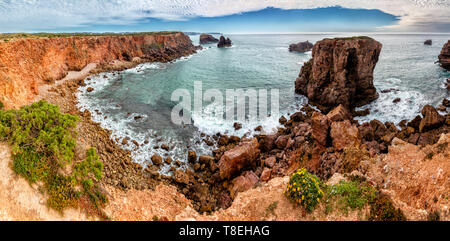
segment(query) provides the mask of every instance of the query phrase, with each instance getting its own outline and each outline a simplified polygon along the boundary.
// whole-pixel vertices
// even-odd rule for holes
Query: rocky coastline
[[[381,44],[372,39],[360,38],[325,40],[314,45],[313,59],[302,67],[299,78],[296,82],[296,93],[306,94],[311,102],[288,118],[279,118],[282,126],[277,133],[256,135],[252,138],[220,135],[208,137],[218,144],[218,148],[212,151],[212,156],[199,156],[194,152],[187,153],[188,168],[184,171],[180,169],[174,170],[172,176],[161,175],[154,165],[145,169],[132,161],[130,152],[124,150],[110,138],[111,132],[101,128],[99,124],[92,121],[88,111],[80,112],[77,107],[76,93],[79,86],[83,86],[85,77],[52,84],[47,93],[39,93],[38,97],[60,106],[63,112],[79,115],[80,119],[77,127],[78,137],[75,158],[80,159],[85,158],[84,150],[90,146],[95,147],[105,166],[102,187],[112,186],[124,190],[140,190],[153,189],[161,183],[176,186],[178,191],[192,201],[194,209],[202,213],[211,214],[216,211],[228,209],[239,194],[255,187],[259,187],[273,179],[290,175],[299,168],[304,168],[324,180],[328,180],[337,174],[353,174],[369,180],[374,186],[381,188],[387,185],[383,175],[392,174],[385,170],[387,165],[380,168],[384,174],[380,174],[374,162],[389,154],[392,146],[411,144],[427,148],[432,145],[443,149],[438,153],[449,153],[449,147],[444,145],[450,128],[449,100],[444,99],[440,111],[447,113],[443,116],[433,107],[428,105],[423,108],[421,115],[411,120],[405,120],[399,123],[383,123],[377,120],[361,124],[354,120],[356,114],[353,109],[377,98],[377,94],[373,84],[373,72],[381,50]],[[89,74],[118,71],[134,67],[141,62],[156,61],[166,62],[195,52],[196,46],[186,45],[181,49],[168,48],[163,52],[153,53],[142,59],[133,57],[130,62],[120,58],[120,64],[108,62],[99,63]],[[437,210],[448,219],[449,213],[441,207],[448,202],[442,192],[449,191],[444,188],[436,192],[433,202],[425,201],[427,205],[424,209],[431,213]],[[418,193],[414,200],[423,203],[423,194]],[[411,188],[418,188],[421,183],[411,183]],[[322,112],[316,111],[311,105],[317,106]],[[329,99],[335,95],[340,97],[337,99]],[[317,89],[326,89],[321,94]],[[450,181],[445,176],[444,183]]]

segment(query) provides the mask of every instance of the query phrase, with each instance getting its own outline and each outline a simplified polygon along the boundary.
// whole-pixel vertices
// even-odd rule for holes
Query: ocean
[[[185,161],[189,150],[194,150],[199,154],[210,154],[214,148],[207,145],[202,140],[202,135],[213,135],[217,133],[240,136],[254,134],[254,128],[261,125],[266,133],[273,131],[279,126],[278,120],[283,114],[287,117],[301,108],[307,101],[306,97],[295,94],[294,83],[303,64],[311,58],[311,52],[303,53],[295,53],[287,51],[290,44],[308,40],[313,43],[325,38],[362,35],[361,34],[295,34],[227,35],[233,42],[233,47],[218,49],[215,44],[204,45],[204,49],[193,55],[168,63],[147,63],[125,71],[99,74],[85,80],[86,86],[81,88],[77,95],[80,110],[88,109],[92,114],[93,120],[100,123],[103,128],[112,130],[113,136],[123,147],[132,151],[134,161],[145,166],[154,154],[171,157],[175,160]],[[397,123],[402,120],[414,118],[427,103],[437,107],[444,98],[449,98],[449,92],[445,87],[445,80],[450,77],[450,73],[440,68],[436,61],[442,47],[450,38],[450,34],[365,34],[384,44],[374,75],[374,82],[381,98],[360,109],[369,108],[372,113],[368,116],[356,118],[361,122],[375,119]],[[262,119],[250,118],[246,121],[241,121],[242,129],[236,131],[233,125],[236,121],[217,118],[217,113],[223,110],[212,102],[204,102],[203,115],[194,111],[192,115],[193,125],[174,125],[171,120],[172,109],[179,103],[171,100],[172,93],[178,89],[186,89],[193,97],[195,81],[201,81],[203,90],[214,89],[225,95],[227,89],[250,89],[271,91],[276,89],[279,94],[279,114],[268,116]],[[122,139],[127,137],[140,143],[138,148],[132,142],[122,145]],[[422,43],[427,39],[433,39],[433,46],[427,46]],[[194,34],[191,38],[196,46],[199,42],[199,36]],[[167,173],[171,165],[165,165],[160,171]],[[169,151],[159,148],[163,143],[170,147]],[[380,91],[392,88],[394,90],[385,94]],[[87,92],[87,87],[93,87],[95,91]],[[392,103],[397,98],[402,100],[398,103]]]

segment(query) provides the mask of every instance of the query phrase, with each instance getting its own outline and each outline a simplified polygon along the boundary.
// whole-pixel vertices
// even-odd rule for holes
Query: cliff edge
[[[167,33],[152,33],[140,35],[87,36],[81,36],[50,38],[29,38],[0,42],[0,102],[4,103],[6,108],[15,108],[30,103],[39,92],[38,87],[43,84],[64,78],[70,71],[81,71],[88,63],[107,64],[115,60],[132,61],[137,57],[143,62],[150,62],[154,61],[167,62],[183,56],[195,53],[195,47],[188,36],[179,32],[169,32]]]

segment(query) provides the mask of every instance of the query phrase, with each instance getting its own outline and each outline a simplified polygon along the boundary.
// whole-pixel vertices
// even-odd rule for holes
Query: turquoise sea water
[[[138,141],[141,145],[138,149],[132,144],[123,146],[133,151],[134,160],[145,165],[152,155],[157,153],[163,156],[170,156],[174,159],[185,160],[187,151],[192,148],[201,154],[209,154],[212,149],[202,142],[200,134],[214,135],[219,132],[224,134],[241,136],[245,134],[251,135],[256,126],[262,125],[267,132],[277,128],[279,115],[268,117],[263,120],[244,121],[242,130],[235,131],[233,125],[234,121],[224,121],[211,115],[217,111],[217,106],[205,104],[204,109],[205,117],[197,113],[192,113],[193,125],[182,126],[174,125],[171,121],[171,110],[178,102],[170,101],[173,90],[186,89],[193,95],[194,81],[201,81],[204,89],[217,89],[225,95],[225,89],[268,89],[279,89],[280,114],[286,115],[298,110],[306,101],[305,97],[294,94],[294,83],[304,62],[311,58],[311,53],[292,53],[288,51],[289,44],[307,40],[315,42],[324,38],[340,36],[352,36],[361,34],[309,34],[307,35],[229,35],[235,45],[231,48],[219,49],[214,45],[204,45],[205,49],[191,56],[169,63],[152,63],[144,64],[132,69],[120,72],[101,74],[86,80],[87,86],[80,88],[78,95],[80,109],[90,109],[95,121],[100,122],[103,127],[113,131],[113,137],[120,140],[125,137]],[[375,85],[379,91],[392,88],[396,90],[388,93],[380,93],[380,98],[364,108],[370,108],[372,114],[359,119],[365,121],[375,118],[384,121],[391,121],[397,123],[404,119],[410,119],[417,115],[425,104],[438,105],[444,97],[449,97],[449,93],[444,87],[445,81],[450,75],[435,63],[443,44],[450,39],[450,35],[420,35],[368,34],[383,44],[381,56],[375,71]],[[153,148],[162,144],[167,144],[172,147],[169,152]],[[433,46],[423,46],[425,39],[433,39]],[[198,43],[198,36],[190,36],[196,46]],[[393,104],[394,98],[401,98],[401,103]],[[90,94],[85,90],[90,86],[95,89]],[[162,169],[168,171],[168,165]]]

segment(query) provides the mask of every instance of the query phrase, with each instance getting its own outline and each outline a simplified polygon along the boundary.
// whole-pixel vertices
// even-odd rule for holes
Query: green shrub
[[[87,150],[87,158],[83,161],[74,165],[72,175],[63,175],[66,165],[71,164],[74,156],[76,134],[75,129],[78,117],[60,112],[57,106],[49,104],[45,101],[40,101],[17,110],[0,111],[0,140],[7,140],[11,145],[13,161],[13,170],[31,183],[41,182],[48,195],[47,206],[62,212],[66,207],[76,206],[80,197],[84,194],[92,200],[95,208],[106,202],[106,197],[99,192],[92,179],[99,181],[102,177],[103,165],[93,147]],[[84,191],[78,191],[80,185]]]
[[[4,105],[0,100],[0,110],[3,110],[4,106]]]
[[[306,171],[303,167],[293,174],[286,190],[284,193],[289,199],[305,208],[309,212],[313,211],[314,209],[320,201],[324,194],[320,187],[320,182],[319,178],[312,174]]]
[[[389,198],[385,196],[380,196],[376,198],[376,199],[371,205],[370,217],[369,220],[372,221],[405,221],[406,219],[403,213],[400,209],[394,207],[394,206]]]
[[[361,210],[365,205],[370,203],[374,201],[377,195],[377,190],[365,182],[361,182],[357,180],[353,180],[349,181],[342,181],[338,184],[331,186],[327,187],[326,192],[327,201],[327,205],[331,205],[333,200],[337,207],[343,211],[348,212],[349,208],[353,210],[357,209]],[[327,206],[327,210],[331,209]]]

